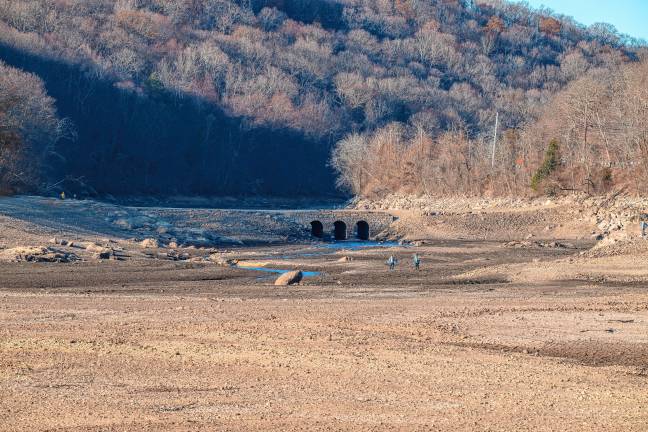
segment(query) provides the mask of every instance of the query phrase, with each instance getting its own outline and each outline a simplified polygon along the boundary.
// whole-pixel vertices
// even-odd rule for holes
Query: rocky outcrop
[[[74,254],[47,247],[33,246],[20,246],[0,251],[0,260],[14,262],[46,262],[67,263],[76,261],[80,258]]]

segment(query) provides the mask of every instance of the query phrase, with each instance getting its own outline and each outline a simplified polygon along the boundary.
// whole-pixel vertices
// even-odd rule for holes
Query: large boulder
[[[104,252],[107,248],[103,246],[99,245],[95,243],[87,243],[83,246],[85,246],[85,250],[89,252],[98,254]]]
[[[142,246],[140,247],[147,248],[151,248],[156,249],[154,248],[159,248],[159,243],[157,239],[151,238],[147,238],[138,243]]]
[[[302,271],[298,270],[296,271],[291,271],[283,274],[276,279],[274,285],[279,286],[287,286],[299,283],[303,279],[303,275]]]

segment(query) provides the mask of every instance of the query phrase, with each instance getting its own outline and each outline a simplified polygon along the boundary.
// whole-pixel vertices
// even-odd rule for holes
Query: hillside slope
[[[567,18],[505,2],[435,1],[304,0],[291,2],[276,0],[118,0],[69,1],[39,0],[0,0],[0,56],[10,63],[41,74],[61,107],[61,111],[79,126],[78,141],[59,150],[68,162],[66,174],[81,179],[98,192],[123,194],[150,193],[259,193],[280,194],[331,193],[333,175],[326,162],[333,143],[352,131],[373,132],[395,121],[420,127],[432,136],[459,129],[472,138],[488,139],[497,111],[503,128],[515,128],[536,117],[542,107],[558,90],[593,67],[609,67],[637,59],[632,41],[604,25],[586,28]]]
[[[47,93],[41,80],[36,76],[8,66],[0,60],[0,195],[31,190],[40,186],[44,169],[43,165],[47,159],[54,159],[54,144],[69,132],[68,123],[59,119],[53,100]]]

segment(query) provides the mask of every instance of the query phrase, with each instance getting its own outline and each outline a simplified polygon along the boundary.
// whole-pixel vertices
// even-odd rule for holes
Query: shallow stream
[[[384,248],[403,247],[397,242],[360,241],[351,240],[347,241],[337,241],[329,243],[323,243],[314,245],[302,251],[298,251],[289,255],[283,255],[278,258],[282,259],[294,259],[303,257],[322,256],[334,254],[337,251],[344,250],[348,250],[352,251],[371,248]],[[259,266],[253,266],[237,265],[236,268],[275,274],[283,274],[292,271],[292,269],[281,269]],[[304,277],[314,277],[319,276],[323,273],[312,271],[302,271]],[[270,256],[267,258],[277,258],[276,256]]]

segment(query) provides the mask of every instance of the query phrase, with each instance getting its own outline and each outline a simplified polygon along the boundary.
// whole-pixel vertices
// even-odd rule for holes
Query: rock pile
[[[547,242],[533,241],[535,242],[527,241],[512,241],[504,244],[503,247],[516,248],[534,247],[543,248],[570,249],[576,248],[573,244],[565,242],[559,242],[555,241],[551,242]]]
[[[20,246],[0,251],[0,260],[12,262],[45,262],[68,263],[79,260],[79,257],[73,253],[66,252],[49,247],[35,246]]]
[[[212,231],[202,228],[188,227],[177,225],[173,225],[167,221],[155,218],[153,216],[144,214],[140,215],[133,215],[126,217],[119,213],[117,218],[112,220],[112,224],[121,229],[134,232],[138,238],[144,238],[140,243],[141,247],[149,249],[155,249],[166,245],[171,248],[186,247],[207,248],[225,244],[234,245],[240,245],[244,244],[240,240],[219,235]]]
[[[110,243],[114,243],[107,239],[103,240],[101,243],[73,241],[58,238],[50,239],[50,243],[69,248],[81,249],[91,254],[96,259],[104,260],[109,259],[124,260],[127,256],[121,248],[110,247]]]

